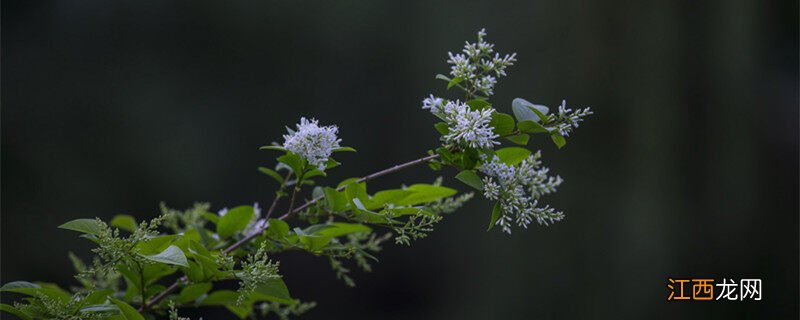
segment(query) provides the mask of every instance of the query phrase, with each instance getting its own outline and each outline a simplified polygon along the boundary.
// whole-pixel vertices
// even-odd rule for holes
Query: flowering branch
[[[24,319],[103,319],[110,318],[141,319],[162,316],[177,320],[179,308],[223,306],[240,318],[275,315],[282,319],[308,311],[316,304],[293,299],[280,273],[280,263],[272,258],[286,251],[302,251],[327,257],[336,276],[349,286],[356,285],[346,260],[366,272],[372,270],[371,262],[389,238],[404,246],[427,236],[445,216],[455,211],[473,197],[473,193],[458,194],[457,190],[444,186],[441,177],[432,183],[420,183],[369,193],[366,185],[376,178],[425,163],[434,171],[448,166],[458,170],[457,179],[495,203],[489,221],[489,230],[496,226],[509,235],[515,225],[526,229],[534,221],[543,226],[564,220],[564,213],[541,203],[542,197],[555,192],[564,180],[542,164],[540,151],[527,148],[531,134],[548,135],[560,150],[566,143],[566,139],[592,111],[588,108],[570,109],[563,100],[556,113],[550,113],[550,108],[518,98],[511,102],[512,115],[501,112],[488,100],[494,93],[497,82],[516,61],[516,54],[499,54],[486,39],[486,30],[480,30],[474,43],[467,42],[460,54],[448,52],[449,76],[439,75],[435,78],[447,81],[447,89],[455,88],[463,92],[464,101],[430,95],[422,101],[422,107],[440,120],[434,127],[440,134],[441,145],[423,157],[357,178],[346,179],[334,186],[319,186],[315,180],[341,164],[332,157],[337,153],[356,150],[342,145],[337,125],[320,125],[318,120],[304,118],[284,135],[282,144],[274,143],[261,149],[280,152],[273,168],[260,167],[259,171],[277,181],[278,187],[271,204],[263,216],[258,203],[209,212],[210,204],[199,203],[186,210],[174,210],[162,205],[162,215],[148,222],[123,215],[116,216],[109,224],[98,219],[77,219],[64,224],[59,228],[76,231],[97,244],[91,267],[71,254],[81,286],[69,292],[48,284],[17,281],[2,285],[0,291],[29,295],[24,302],[1,306],[0,310]],[[238,281],[239,290],[214,289],[215,282]],[[283,214],[272,219],[284,197],[290,198]],[[158,284],[174,274],[179,278],[166,288]],[[297,206],[296,200],[304,198],[311,199]],[[310,196],[305,195],[305,187],[311,188]]]
[[[439,158],[439,154],[430,155],[388,168],[368,175],[358,179],[358,183],[371,181],[376,178],[427,162]],[[158,294],[142,306],[138,311],[144,311],[150,306],[156,304],[178,289],[183,285],[189,284],[188,278],[182,277],[171,285]],[[269,226],[269,224],[255,233],[246,237],[226,248],[221,253],[228,254],[251,241],[266,231]],[[316,197],[293,210],[290,210],[278,218],[278,220],[284,220],[316,203],[325,197]],[[344,186],[337,188],[337,192],[344,190]]]

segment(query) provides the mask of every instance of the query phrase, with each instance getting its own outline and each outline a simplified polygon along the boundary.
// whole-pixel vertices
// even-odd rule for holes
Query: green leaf
[[[11,292],[23,294],[31,296],[43,295],[61,301],[66,302],[71,299],[71,295],[67,292],[55,285],[43,283],[33,283],[25,281],[15,281],[13,282],[7,283],[0,288],[0,292]]]
[[[326,167],[324,168],[329,169],[339,166],[341,163],[332,158],[330,158],[326,161],[325,166]]]
[[[281,146],[273,145],[270,145],[266,146],[262,146],[258,149],[263,150],[271,150],[282,151],[286,151],[286,149]]]
[[[510,136],[508,136],[505,138],[513,143],[520,145],[526,145],[529,141],[530,136],[528,134],[523,133],[519,134]]]
[[[456,77],[449,81],[449,82],[447,86],[448,91],[451,87],[452,87],[457,85],[464,80],[460,77]]]
[[[435,77],[435,79],[441,80],[449,82],[452,80],[450,78],[442,74],[437,74]]]
[[[285,222],[281,220],[275,219],[268,219],[268,227],[265,233],[267,237],[278,240],[282,239],[287,236],[290,229],[289,225]]]
[[[109,289],[104,289],[106,290],[101,290],[95,291],[87,295],[82,301],[82,302],[90,304],[102,304],[106,301],[108,296],[113,294],[113,291]]]
[[[10,305],[6,304],[0,304],[0,311],[2,311],[8,313],[17,317],[23,320],[29,320],[33,319],[32,317],[18,309]]]
[[[501,161],[509,165],[515,165],[521,162],[527,158],[531,155],[531,151],[525,148],[519,147],[507,147],[496,150],[495,153]]]
[[[345,190],[345,195],[348,200],[357,199],[367,201],[368,197],[366,189],[366,183],[362,182],[360,183],[354,182],[346,185]]]
[[[491,104],[485,100],[479,99],[474,99],[464,102],[473,110],[480,110],[491,107]]]
[[[355,149],[351,147],[341,147],[331,150],[334,152],[356,152],[356,149]]]
[[[328,237],[338,237],[349,234],[353,233],[364,232],[370,232],[373,230],[367,226],[361,224],[343,223],[333,223],[331,224],[323,225],[327,228],[322,228],[322,229],[313,233],[313,235]]]
[[[186,267],[189,267],[186,257],[183,252],[180,248],[174,245],[170,245],[169,247],[160,253],[153,255],[141,255],[145,258],[149,260],[166,264],[175,265]]]
[[[325,187],[323,191],[325,195],[325,200],[327,204],[328,208],[335,212],[340,212],[346,209],[347,201],[345,195],[333,188]]]
[[[287,287],[282,279],[278,278],[268,279],[267,282],[257,287],[252,295],[252,298],[257,301],[271,301],[291,305],[297,303],[290,295]]]
[[[518,127],[521,132],[534,134],[537,133],[547,133],[550,131],[544,127],[540,124],[536,122],[529,120],[525,120],[518,123]]]
[[[566,140],[561,134],[557,133],[554,133],[550,135],[552,140],[556,145],[560,150],[565,144],[566,146]]]
[[[19,289],[39,289],[42,287],[37,284],[25,281],[15,281],[4,284],[0,289],[0,292],[6,292],[25,293]]]
[[[125,302],[109,296],[110,301],[118,307],[123,318],[127,320],[144,320],[145,318],[134,308]]]
[[[75,219],[59,226],[58,228],[64,229],[81,232],[87,234],[98,235],[100,231],[100,228],[96,219]]]
[[[186,303],[194,301],[211,290],[213,285],[210,283],[200,283],[196,284],[192,284],[182,289],[176,300],[179,303]]]
[[[116,215],[111,221],[110,225],[126,231],[132,232],[136,230],[137,224],[135,220],[132,216],[128,215]]]
[[[109,313],[113,313],[115,314],[120,312],[120,310],[116,305],[112,304],[90,304],[92,305],[87,305],[87,306],[80,309],[81,314],[82,313],[92,313],[96,312]]]
[[[312,178],[318,176],[326,176],[326,174],[325,172],[320,170],[317,168],[310,170],[304,174],[303,179],[307,179]]]
[[[474,170],[463,170],[455,176],[455,178],[469,186],[475,189],[479,190],[483,190],[483,184],[481,179]]]
[[[494,129],[494,133],[503,136],[510,134],[514,129],[514,119],[510,115],[503,113],[498,112],[494,112],[491,119],[490,124]]]
[[[404,206],[414,205],[432,202],[451,196],[457,193],[455,189],[427,184],[413,184],[404,190],[413,191],[414,193],[404,198],[396,203],[397,205]]]
[[[444,122],[439,122],[434,125],[434,126],[437,131],[438,132],[442,135],[445,135],[449,133],[449,129],[448,125]]]
[[[301,244],[308,250],[314,252],[318,251],[326,246],[330,241],[331,237],[312,235],[307,234],[299,228],[295,228],[294,230],[297,235],[299,239]]]
[[[155,254],[161,252],[167,248],[179,235],[163,235],[150,238],[138,243],[136,246],[139,250],[139,253],[145,255],[150,255]]]
[[[120,309],[116,305],[108,303],[104,303],[100,304],[91,304],[84,307],[80,309],[80,313],[91,313],[95,312],[114,313],[119,313]]]
[[[502,215],[502,209],[500,203],[501,202],[497,202],[494,207],[492,213],[487,231],[489,231],[493,228],[497,221]]]
[[[532,110],[540,119],[543,124],[547,124],[549,121],[549,117],[546,116],[547,113],[549,109],[548,107],[539,105],[533,105],[533,108],[531,108],[531,112]]]
[[[276,180],[279,184],[283,184],[284,180],[284,179],[280,174],[273,170],[265,167],[258,167],[259,172],[260,172],[271,177]]]
[[[391,189],[387,190],[380,191],[374,194],[369,200],[364,203],[365,209],[372,210],[384,207],[387,203],[395,204],[409,196],[415,193],[414,191],[398,189]]]
[[[220,238],[227,238],[242,230],[250,223],[253,218],[254,212],[253,207],[249,206],[238,206],[229,210],[228,210],[226,214],[219,219],[219,222],[216,227],[216,230]]]
[[[276,159],[280,162],[291,168],[295,175],[299,175],[303,172],[306,165],[306,161],[300,156],[296,154],[291,152],[287,152],[286,154],[279,157]]]

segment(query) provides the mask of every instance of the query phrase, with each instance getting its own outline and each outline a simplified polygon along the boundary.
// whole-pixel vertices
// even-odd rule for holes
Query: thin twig
[[[369,181],[373,179],[430,161],[439,158],[439,154],[434,154],[388,168],[363,177],[357,180],[358,183]],[[182,283],[189,283],[188,277],[184,276],[178,280],[163,291],[154,297],[148,302],[144,303],[138,310],[142,311],[164,299],[168,295],[175,291],[180,287]],[[240,240],[223,250],[221,254],[228,254],[234,251],[263,233],[269,226],[268,224],[256,232]],[[293,214],[300,212],[324,198],[324,196],[320,196],[311,200],[296,208],[291,209],[277,219],[280,220],[285,220]],[[336,189],[339,191],[344,190],[345,185]]]
[[[283,196],[279,193],[277,193],[264,218],[268,220],[276,208],[279,201]],[[281,185],[279,191],[283,191],[284,188],[288,181],[292,175],[292,174],[293,173],[289,172]]]

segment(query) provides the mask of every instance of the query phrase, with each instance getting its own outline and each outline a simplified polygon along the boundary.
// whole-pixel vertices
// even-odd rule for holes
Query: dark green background
[[[431,236],[408,247],[388,246],[372,274],[355,273],[358,288],[349,289],[336,280],[325,259],[295,254],[278,255],[285,280],[295,297],[320,303],[308,318],[412,319],[425,318],[522,319],[545,318],[725,318],[788,319],[798,317],[798,3],[794,1],[466,1],[286,1],[182,2],[160,1],[2,1],[2,282],[31,279],[73,284],[67,250],[86,256],[90,244],[55,226],[70,219],[126,213],[145,219],[156,215],[159,201],[182,208],[197,200],[211,202],[215,208],[268,200],[274,184],[254,170],[259,165],[273,165],[273,154],[256,148],[277,139],[301,116],[316,116],[323,124],[338,124],[344,144],[358,148],[360,153],[342,155],[343,166],[331,171],[327,184],[416,158],[437,145],[434,118],[419,107],[426,94],[447,94],[433,75],[447,72],[446,51],[459,49],[482,26],[501,52],[516,50],[519,61],[497,87],[494,103],[500,111],[510,112],[510,101],[518,96],[553,107],[564,98],[572,106],[591,106],[596,112],[558,152],[546,138],[533,140],[552,169],[567,180],[559,192],[545,200],[568,213],[566,220],[552,227],[533,226],[510,235],[485,231],[491,204],[478,199],[443,222]],[[668,303],[666,284],[668,277],[763,278],[763,301]],[[372,189],[454,176],[453,171],[435,172],[418,168],[376,181]],[[208,312],[205,319],[224,317]]]

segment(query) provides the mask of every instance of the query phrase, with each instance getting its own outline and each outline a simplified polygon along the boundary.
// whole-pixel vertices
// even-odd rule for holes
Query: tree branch
[[[439,158],[439,154],[434,154],[391,167],[365,176],[357,180],[358,183],[370,181],[376,178],[427,162]],[[149,301],[144,303],[138,310],[143,311],[151,306],[156,304],[162,300],[168,295],[177,290],[181,285],[189,282],[188,277],[184,276],[154,297]],[[223,254],[229,254],[245,244],[249,242],[266,231],[269,226],[268,224],[260,230],[242,239],[231,245],[222,251]],[[293,214],[300,212],[312,205],[325,198],[321,196],[313,199],[294,209],[291,209],[277,219],[284,220],[288,218]],[[345,186],[337,188],[337,191],[343,191]]]

